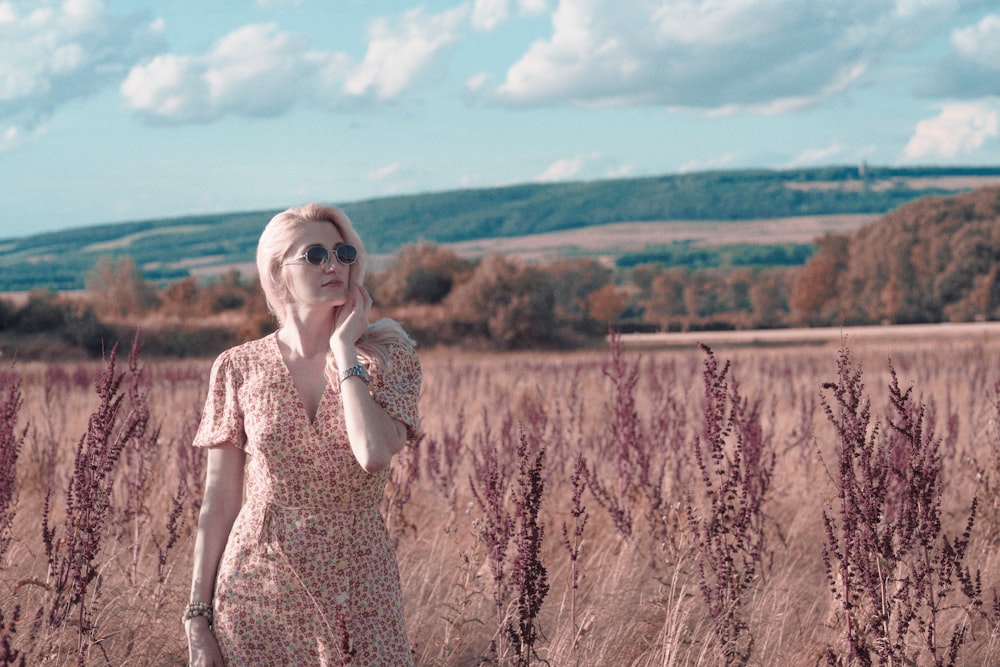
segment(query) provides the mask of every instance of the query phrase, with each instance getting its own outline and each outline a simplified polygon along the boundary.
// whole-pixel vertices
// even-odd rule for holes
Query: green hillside
[[[338,205],[346,209],[373,253],[389,253],[420,239],[442,243],[498,237],[510,237],[620,222],[675,220],[745,220],[794,216],[862,213],[883,214],[907,202],[928,195],[947,195],[973,188],[954,185],[956,178],[1000,177],[1000,168],[883,168],[832,167],[781,171],[755,170],[698,173],[641,178],[552,184],[536,184],[391,197]],[[102,255],[131,255],[148,280],[165,281],[186,276],[195,267],[252,261],[259,232],[276,209],[91,226],[0,241],[0,291],[21,291],[37,288],[61,290],[82,289],[84,276]]]

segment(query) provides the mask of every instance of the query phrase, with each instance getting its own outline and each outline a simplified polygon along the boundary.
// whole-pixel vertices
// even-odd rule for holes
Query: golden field
[[[881,632],[900,642],[889,664],[949,665],[948,644],[956,628],[965,630],[953,655],[955,665],[1000,665],[1000,612],[992,594],[1000,585],[1000,341],[995,330],[935,330],[934,335],[885,336],[847,335],[829,340],[709,340],[712,356],[695,345],[697,337],[585,352],[484,354],[435,349],[422,351],[424,439],[397,459],[384,506],[398,554],[411,641],[417,665],[785,665],[864,664],[847,641],[847,619],[877,648]],[[210,360],[164,362],[139,358],[132,371],[122,351],[115,370],[124,373],[120,422],[147,404],[148,427],[128,441],[109,473],[110,502],[80,613],[57,588],[41,525],[49,491],[52,553],[65,554],[72,527],[64,519],[76,450],[100,401],[93,385],[108,363],[17,363],[4,369],[1,400],[17,387],[23,399],[12,434],[19,444],[10,540],[0,562],[0,635],[31,664],[183,665],[188,654],[179,617],[187,598],[192,536],[201,484],[200,456],[188,447],[204,397]],[[940,465],[935,491],[923,499],[940,501],[940,531],[883,574],[878,593],[884,610],[946,541],[960,544],[974,496],[979,500],[963,562],[981,581],[981,606],[972,604],[955,579],[936,578],[932,606],[919,608],[907,634],[870,621],[879,613],[863,595],[848,612],[835,596],[845,579],[827,576],[823,511],[839,526],[838,433],[823,406],[838,414],[834,391],[842,345],[871,403],[870,442],[892,433],[890,364],[922,416],[920,434]],[[508,629],[519,619],[518,532],[530,518],[516,514],[526,470],[541,461],[540,550],[548,590],[531,624],[537,631],[530,650],[519,650]],[[711,502],[734,474],[754,483],[761,500],[743,518]],[[733,402],[720,406],[726,416],[741,414],[754,428],[712,430],[714,404],[707,403],[706,374],[713,359],[719,363],[709,374]],[[515,528],[501,555],[487,549],[492,513],[509,517]],[[720,580],[712,545],[724,547],[733,538],[732,581]],[[725,458],[697,466],[712,438],[724,444]],[[499,483],[499,506],[483,503],[491,470]],[[756,434],[757,468],[737,456],[749,452],[745,434]],[[928,647],[926,624],[933,617],[937,651]],[[736,491],[730,501],[741,508],[747,494]],[[729,608],[713,612],[709,602],[723,599]]]

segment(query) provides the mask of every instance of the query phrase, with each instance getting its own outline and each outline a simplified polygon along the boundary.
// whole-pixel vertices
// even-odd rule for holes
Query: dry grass
[[[660,519],[672,527],[667,540],[656,540],[640,497],[635,499],[635,527],[630,537],[623,536],[589,492],[582,496],[589,518],[584,531],[574,620],[568,552],[561,542],[561,525],[571,521],[571,475],[576,453],[583,453],[610,478],[613,455],[608,428],[613,412],[604,352],[498,355],[460,353],[444,349],[423,351],[425,440],[396,465],[397,481],[410,492],[390,513],[390,528],[397,539],[408,627],[419,666],[489,665],[491,643],[498,631],[491,576],[481,535],[483,517],[470,492],[471,456],[487,442],[502,446],[505,426],[537,430],[546,451],[543,560],[551,587],[541,613],[537,658],[553,665],[721,665],[698,585],[696,552],[677,503],[666,506]],[[764,401],[764,428],[778,461],[766,503],[767,559],[740,611],[754,640],[752,665],[821,665],[827,648],[843,649],[843,629],[825,577],[821,551],[824,535],[820,513],[833,499],[833,434],[819,405],[820,384],[835,378],[838,341],[805,345],[719,347],[715,355],[730,362],[742,393]],[[162,428],[138,542],[112,524],[102,557],[93,646],[87,664],[181,665],[187,657],[179,616],[187,595],[196,484],[189,490],[179,544],[169,552],[165,580],[156,577],[157,548],[167,537],[166,521],[180,468],[179,448],[187,446],[206,387],[208,361],[148,364],[154,421]],[[945,437],[949,414],[956,429],[945,465],[945,533],[960,533],[973,493],[982,495],[968,562],[981,571],[986,591],[1000,586],[997,543],[1000,538],[1000,431],[994,386],[1000,379],[1000,342],[994,337],[960,335],[930,340],[849,339],[854,357],[863,364],[865,385],[877,415],[886,409],[888,360],[937,416],[938,436]],[[32,620],[50,597],[39,521],[44,503],[46,442],[57,441],[55,487],[64,488],[75,445],[96,402],[90,385],[101,364],[23,364],[16,368],[23,379],[24,405],[21,423],[29,429],[18,467],[19,493],[13,543],[0,564],[0,610],[8,619],[17,604],[22,610],[13,645],[29,655],[28,664],[64,664],[76,661],[74,628],[51,630]],[[649,425],[662,405],[654,405],[653,377],[671,379],[665,390],[681,418],[677,433],[689,444],[700,427],[703,354],[691,346],[628,352],[641,368],[636,407],[642,424]],[[974,631],[960,655],[959,665],[997,665],[998,629],[970,618]],[[653,444],[670,477],[685,462],[673,459],[666,442]],[[450,456],[437,456],[449,439],[456,441]],[[683,489],[668,483],[666,492],[675,500]],[[932,664],[925,654],[915,664]],[[498,662],[514,664],[509,653]],[[131,548],[139,545],[137,566]]]

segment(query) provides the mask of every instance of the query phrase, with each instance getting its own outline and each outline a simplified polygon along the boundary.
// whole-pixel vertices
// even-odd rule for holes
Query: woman
[[[192,665],[408,665],[413,663],[403,621],[400,584],[394,553],[379,509],[392,457],[417,436],[420,368],[410,337],[391,319],[368,324],[372,301],[362,285],[367,261],[361,241],[346,215],[338,209],[313,204],[279,213],[267,224],[258,243],[257,264],[262,287],[280,328],[273,334],[223,352],[214,363],[203,417],[193,445],[209,448],[205,491],[195,544],[191,597],[184,618]]]

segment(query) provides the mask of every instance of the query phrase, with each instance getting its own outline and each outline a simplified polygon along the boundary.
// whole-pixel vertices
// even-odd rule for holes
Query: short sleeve
[[[387,372],[383,372],[381,368],[374,369],[370,390],[375,401],[386,410],[390,417],[403,423],[407,429],[407,440],[412,443],[421,436],[421,428],[418,407],[422,377],[419,358],[412,347],[400,344],[394,344],[389,347],[391,364]]]
[[[238,391],[240,383],[239,375],[233,365],[230,352],[224,352],[214,361],[211,372],[208,392],[201,421],[192,444],[196,447],[209,447],[233,444],[244,450],[246,445],[246,436],[244,428],[243,412],[238,399]]]

